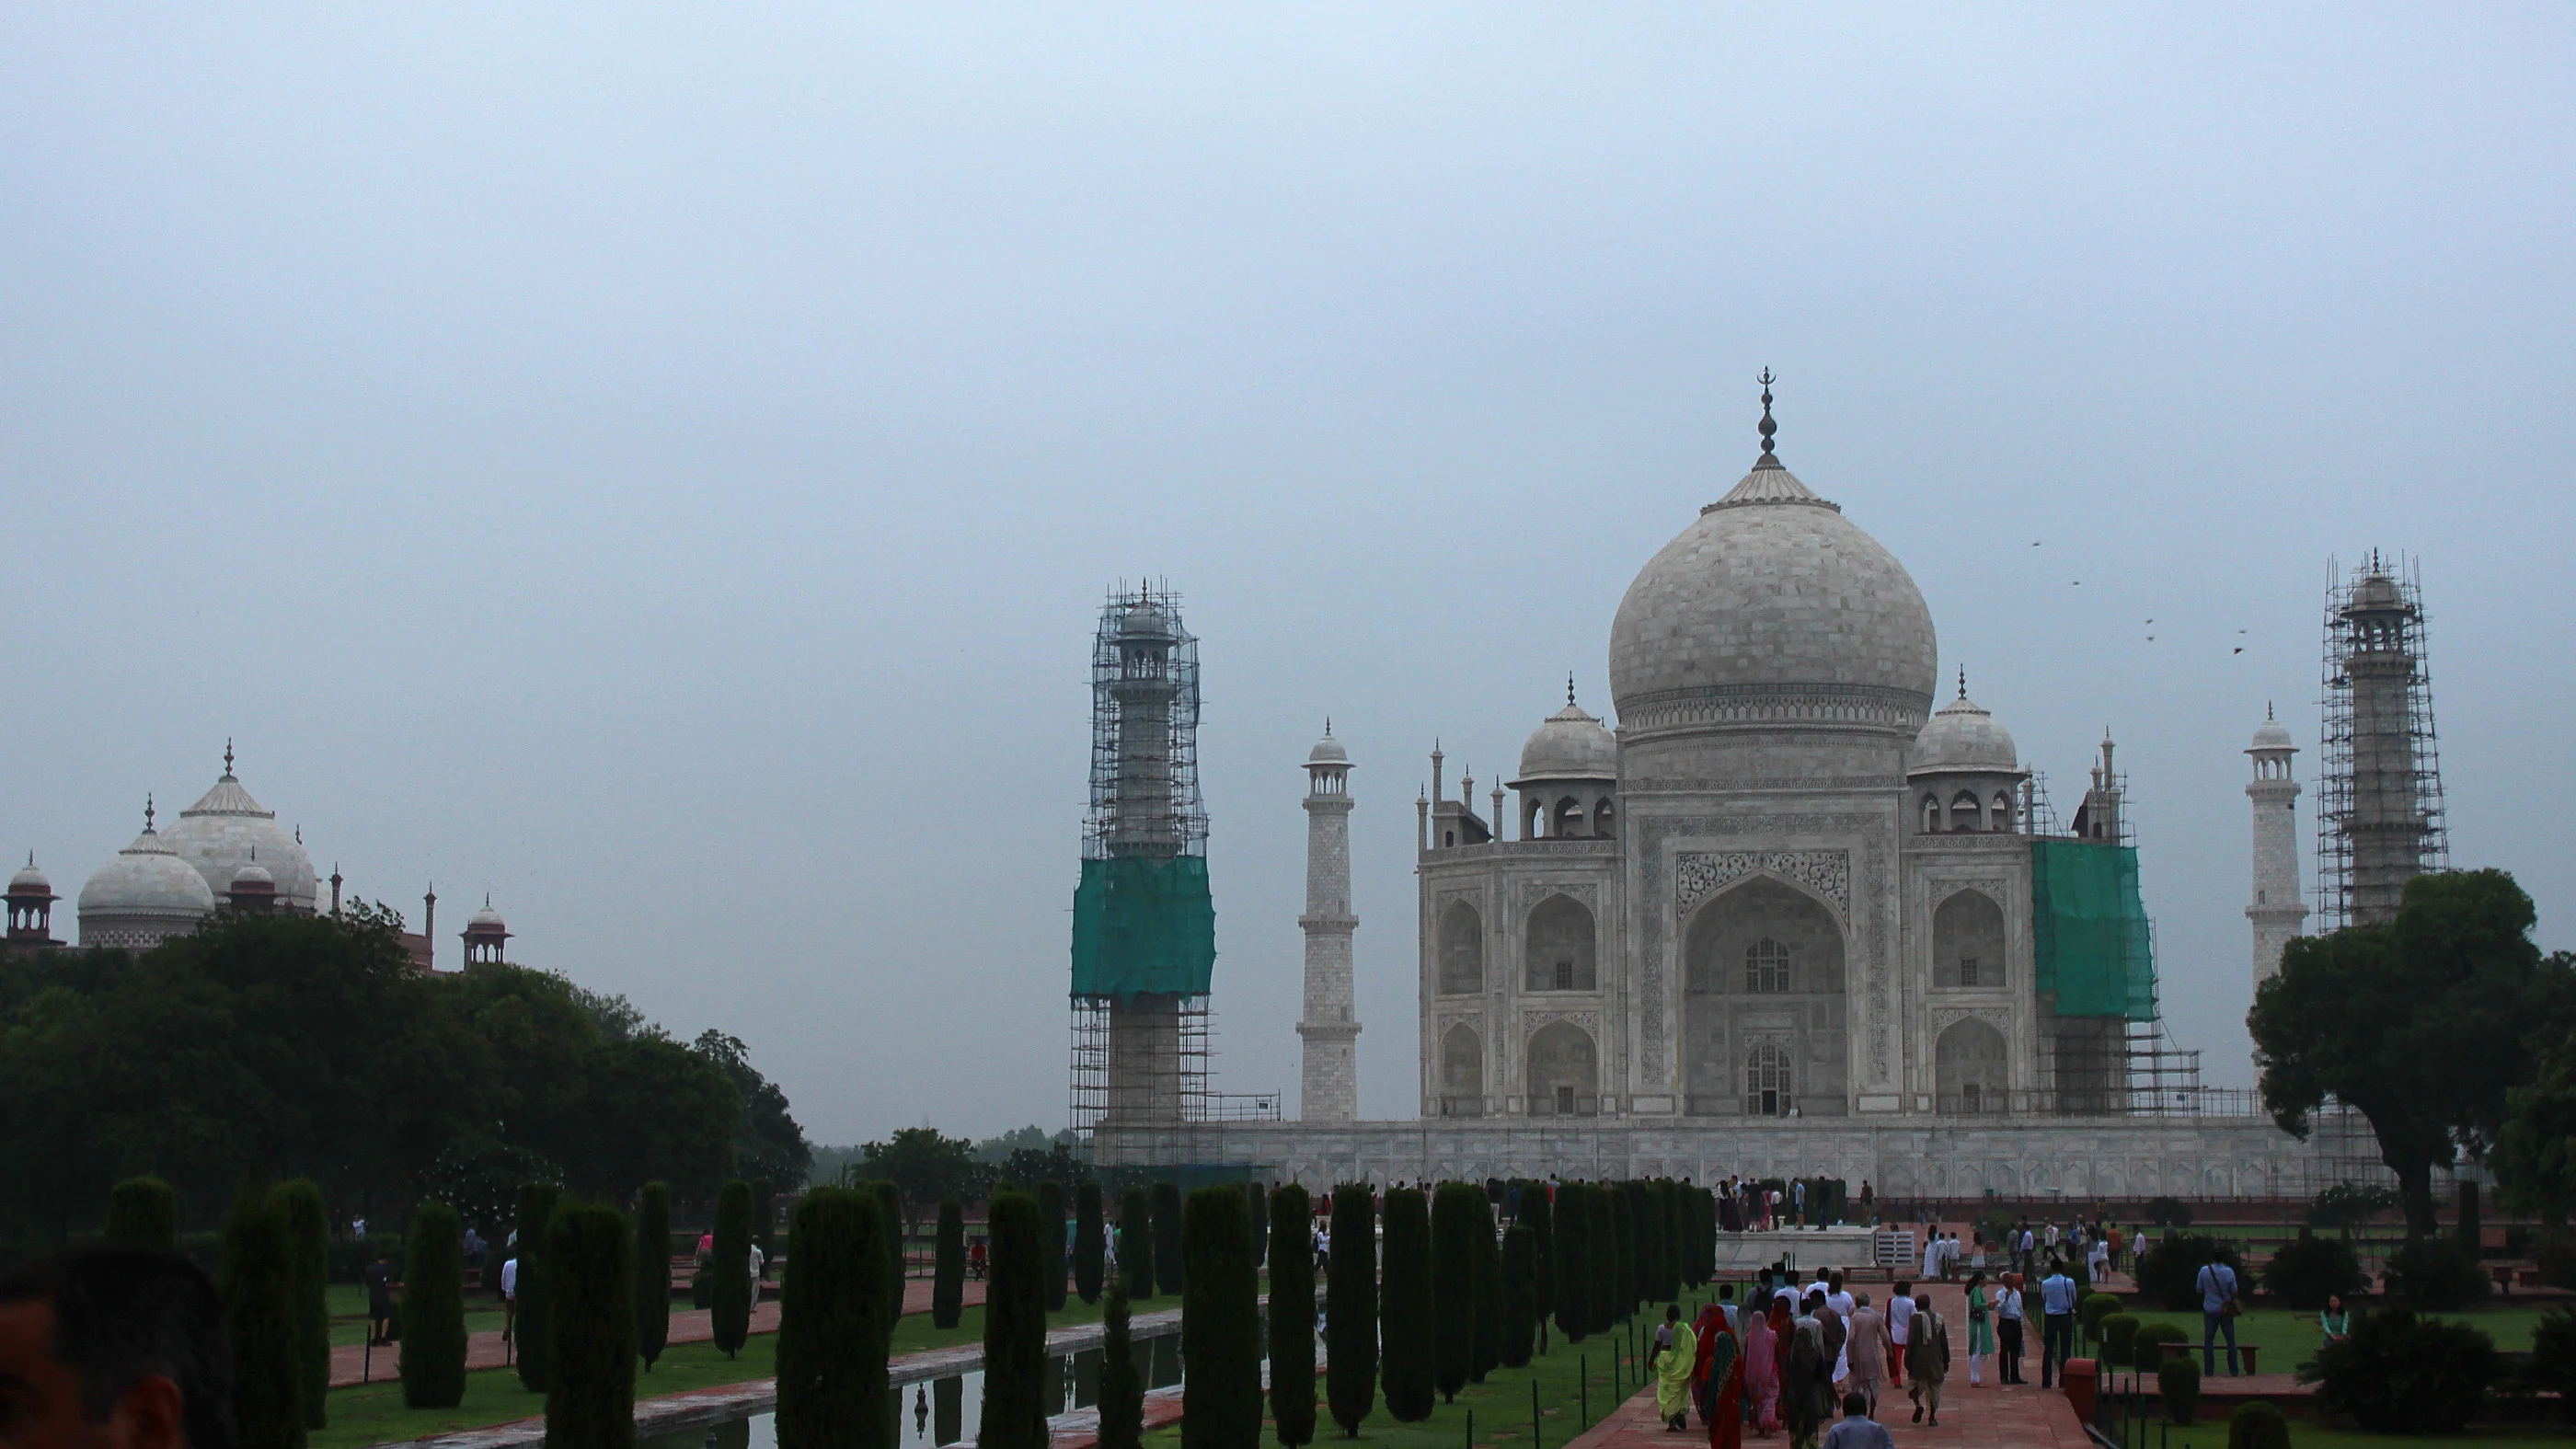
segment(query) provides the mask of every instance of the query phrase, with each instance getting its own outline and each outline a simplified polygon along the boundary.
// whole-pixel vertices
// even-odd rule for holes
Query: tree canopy
[[[2258,1049],[2264,1103],[2283,1129],[2304,1138],[2329,1096],[2361,1112],[2371,1122],[2385,1163],[2397,1177],[2412,1237],[2436,1231],[2429,1171],[2485,1149],[2503,1130],[2511,1090],[2531,1079],[2541,1052],[2565,1040],[2576,1023],[2576,962],[2565,952],[2545,959],[2528,937],[2537,916],[2529,898],[2503,870],[2484,869],[2421,875],[2408,883],[2396,919],[2289,942],[2279,973],[2260,987],[2247,1023]]]

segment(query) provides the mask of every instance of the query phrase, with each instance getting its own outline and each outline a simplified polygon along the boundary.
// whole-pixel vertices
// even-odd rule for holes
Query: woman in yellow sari
[[[1650,1368],[1655,1378],[1657,1412],[1667,1428],[1678,1431],[1686,1430],[1697,1357],[1695,1340],[1679,1323],[1678,1306],[1667,1308],[1668,1318]]]

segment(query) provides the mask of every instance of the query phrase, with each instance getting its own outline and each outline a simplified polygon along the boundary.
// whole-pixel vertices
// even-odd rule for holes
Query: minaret
[[[2247,753],[2253,761],[2253,778],[2245,790],[2252,803],[2252,900],[2246,909],[2253,933],[2252,977],[2257,988],[2277,973],[2285,944],[2300,933],[2309,909],[2301,898],[2300,871],[2295,838],[2295,802],[2302,789],[2293,776],[2291,757],[2298,752],[2288,731],[2276,722],[2268,708],[2266,723],[2256,731]]]
[[[1350,909],[1348,754],[1332,735],[1328,719],[1324,738],[1314,747],[1305,766],[1311,779],[1304,806],[1309,818],[1306,907],[1298,922],[1305,934],[1304,1016],[1296,1028],[1303,1039],[1302,1121],[1345,1124],[1356,1117],[1355,1039],[1362,1027],[1354,1016],[1352,938],[1357,922]]]

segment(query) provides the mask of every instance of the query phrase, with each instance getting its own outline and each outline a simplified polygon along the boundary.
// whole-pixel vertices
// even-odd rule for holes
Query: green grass
[[[2275,1308],[2252,1308],[2237,1319],[2238,1344],[2260,1347],[2259,1367],[2265,1374],[2293,1372],[2297,1364],[2313,1357],[2321,1338],[2316,1315]],[[2491,1307],[2454,1315],[2437,1315],[2470,1323],[2490,1335],[2500,1351],[2527,1351],[2542,1311],[2539,1307]],[[2199,1312],[2179,1313],[2149,1311],[2136,1313],[2142,1324],[2169,1323],[2183,1329],[2196,1352],[2203,1335],[2203,1321]],[[2373,1310],[2366,1306],[2355,1311],[2362,1316]],[[2225,1344],[2223,1333],[2218,1343],[2223,1355]]]

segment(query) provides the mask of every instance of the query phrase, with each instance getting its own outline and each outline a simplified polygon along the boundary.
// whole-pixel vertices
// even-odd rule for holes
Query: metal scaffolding
[[[2392,918],[2406,879],[2447,865],[2447,841],[2419,567],[2411,560],[2386,561],[2376,550],[2347,573],[2331,560],[2323,624],[2320,750],[2317,819],[2318,895],[2315,928],[2322,931]]]

